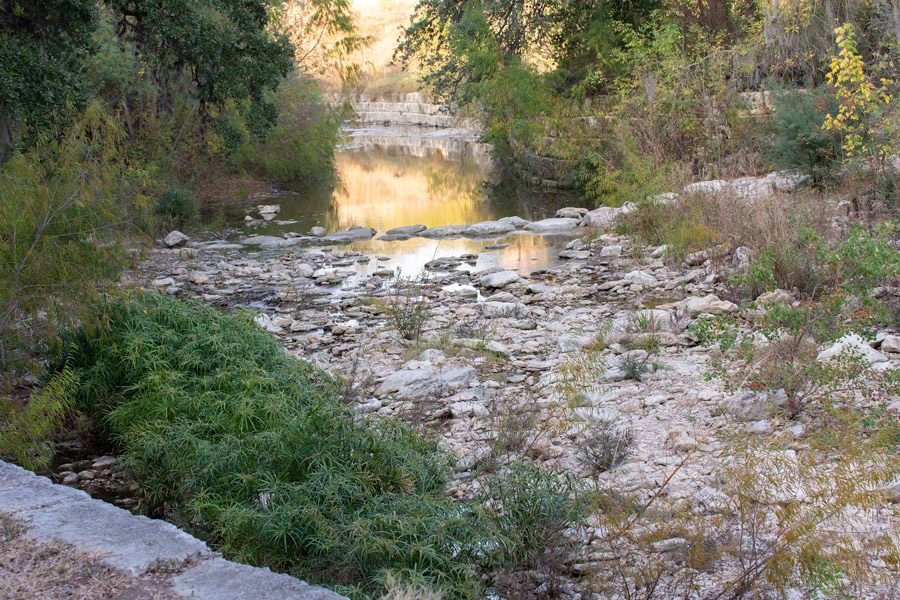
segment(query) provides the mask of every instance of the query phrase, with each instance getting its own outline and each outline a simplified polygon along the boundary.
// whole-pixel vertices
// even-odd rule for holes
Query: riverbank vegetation
[[[499,158],[509,164],[528,164],[536,156],[562,161],[556,175],[538,174],[581,188],[605,204],[615,204],[666,191],[695,179],[732,178],[771,170],[801,168],[833,182],[851,174],[875,187],[896,142],[893,96],[896,91],[897,8],[886,2],[844,2],[836,6],[811,2],[773,3],[669,3],[652,0],[624,4],[502,1],[461,3],[448,0],[422,0],[400,43],[397,58],[422,68],[423,79],[442,100],[478,114]]]
[[[32,2],[15,0],[0,6],[0,251],[0,369],[5,373],[29,360],[47,336],[86,317],[84,310],[135,254],[125,248],[171,228],[198,228],[200,215],[222,216],[218,203],[242,199],[266,184],[328,177],[339,118],[325,102],[315,83],[300,69],[293,44],[313,32],[289,27],[285,6],[263,2],[190,3],[125,0],[99,4],[83,0]],[[352,33],[345,3],[324,3],[303,23]]]
[[[270,182],[300,182],[329,176],[340,114],[329,107],[309,70],[329,62],[347,81],[359,73],[347,60],[361,48],[345,0],[314,2],[309,7],[260,1],[8,0],[0,4],[0,453],[34,469],[49,464],[55,432],[77,416],[115,449],[137,487],[143,510],[191,530],[230,557],[281,570],[360,598],[407,596],[464,598],[691,597],[719,563],[728,580],[708,598],[752,597],[799,584],[821,596],[861,588],[900,569],[896,545],[857,516],[882,510],[898,474],[897,371],[868,341],[900,350],[898,293],[897,89],[900,9],[882,0],[829,3],[667,2],[644,0],[626,3],[421,0],[397,56],[419,65],[429,91],[481,121],[498,158],[531,176],[581,189],[599,204],[628,207],[611,226],[624,238],[591,233],[571,246],[590,263],[586,283],[577,269],[527,290],[519,279],[496,290],[496,320],[521,333],[553,315],[552,338],[528,342],[528,358],[478,361],[531,369],[452,397],[440,380],[414,412],[445,401],[457,405],[411,425],[351,408],[354,385],[294,358],[246,312],[219,310],[199,302],[114,289],[121,271],[136,264],[148,240],[172,228],[198,227],[199,217]],[[707,378],[740,402],[719,404],[711,431],[661,435],[673,456],[646,457],[637,432],[621,427],[601,409],[608,383],[646,384],[676,353],[700,344]],[[450,315],[451,307],[431,307],[424,278],[393,288],[378,344],[423,350],[429,320]],[[626,326],[564,337],[557,321],[589,312],[614,292],[633,309]],[[482,449],[460,457],[443,450],[431,427],[481,410],[488,425],[476,433]],[[659,407],[676,397],[639,390],[616,406]],[[617,488],[617,468],[654,468],[654,479]],[[699,447],[722,474],[683,475]],[[458,321],[456,335],[485,351],[491,324],[462,335],[467,321]],[[574,442],[572,475],[541,466],[548,457],[562,461]],[[641,294],[665,283],[665,293],[693,295],[676,303]],[[719,180],[684,193],[689,181],[746,177],[743,188]],[[409,88],[408,74],[388,73],[383,85]],[[664,283],[642,270],[691,272]],[[696,403],[699,392],[679,390],[678,403]],[[468,480],[454,499],[447,489],[455,477]],[[896,515],[883,510],[877,518],[896,530]],[[578,308],[556,306],[577,291]],[[321,36],[339,36],[340,44],[319,46]],[[335,361],[348,347],[325,346]],[[514,398],[497,387],[528,391]]]

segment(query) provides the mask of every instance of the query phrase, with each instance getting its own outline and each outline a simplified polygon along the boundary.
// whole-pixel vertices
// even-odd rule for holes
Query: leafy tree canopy
[[[293,66],[294,49],[284,33],[273,33],[270,29],[271,3],[267,0],[160,0],[112,0],[108,4],[117,16],[119,35],[135,43],[138,49],[153,65],[153,75],[161,87],[168,91],[187,73],[193,86],[192,92],[198,103],[201,116],[206,120],[212,107],[222,107],[229,99],[241,102],[243,117],[252,133],[261,134],[274,125],[277,114],[276,105],[266,98],[266,91],[273,91]]]
[[[86,99],[82,80],[83,60],[92,50],[92,36],[97,20],[96,3],[92,0],[0,0],[0,160],[11,150],[13,143],[13,127],[17,127],[29,139],[39,130],[59,120],[67,111],[67,105],[81,105]]]

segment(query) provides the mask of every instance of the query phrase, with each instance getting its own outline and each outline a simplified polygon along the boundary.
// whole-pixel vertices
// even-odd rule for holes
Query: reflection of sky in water
[[[469,224],[511,216],[519,216],[531,220],[552,216],[559,207],[576,204],[578,199],[561,194],[541,194],[520,187],[500,193],[485,188],[490,172],[483,149],[477,149],[470,139],[459,140],[430,128],[390,128],[351,130],[346,149],[336,153],[335,164],[339,180],[333,189],[326,186],[297,188],[296,195],[270,200],[282,206],[277,219],[285,224],[271,223],[247,229],[247,233],[277,235],[288,231],[307,233],[312,226],[323,226],[328,232],[346,229],[353,225],[375,228],[380,234],[394,227],[419,224],[429,227]],[[368,275],[381,266],[401,269],[404,274],[413,275],[421,271],[424,264],[435,258],[471,253],[480,255],[476,269],[499,266],[527,273],[556,264],[558,250],[573,237],[566,235],[540,236],[519,232],[505,238],[478,241],[466,239],[438,240],[419,238],[396,242],[371,241],[352,244],[348,248],[368,255],[390,257],[388,262],[360,264],[355,269]],[[508,244],[507,248],[486,250],[485,245]]]

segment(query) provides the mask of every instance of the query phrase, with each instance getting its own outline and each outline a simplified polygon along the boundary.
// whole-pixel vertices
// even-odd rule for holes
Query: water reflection
[[[252,233],[275,235],[286,232],[306,233],[315,225],[330,231],[344,230],[354,225],[375,228],[380,234],[394,227],[419,224],[429,227],[470,224],[512,216],[535,220],[552,216],[559,207],[578,205],[579,199],[569,195],[534,192],[520,185],[495,187],[486,185],[491,176],[491,166],[483,146],[470,134],[456,138],[446,130],[406,127],[368,128],[350,131],[344,144],[335,155],[335,163],[338,181],[333,187],[307,186],[294,190],[295,194],[271,201],[282,205],[277,221],[251,227]],[[567,235],[541,236],[518,232],[499,240],[435,240],[418,238],[397,242],[370,241],[351,244],[349,248],[374,257],[356,267],[361,273],[369,274],[386,266],[410,275],[418,273],[425,263],[436,258],[470,253],[480,255],[476,269],[499,266],[527,273],[556,264],[558,251],[572,237]],[[389,260],[375,261],[375,255]]]

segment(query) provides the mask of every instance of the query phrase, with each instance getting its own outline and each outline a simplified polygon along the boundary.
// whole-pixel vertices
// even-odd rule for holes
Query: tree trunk
[[[11,120],[10,116],[5,114],[0,114],[0,165],[3,165],[10,157],[14,148]]]

